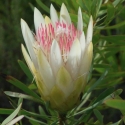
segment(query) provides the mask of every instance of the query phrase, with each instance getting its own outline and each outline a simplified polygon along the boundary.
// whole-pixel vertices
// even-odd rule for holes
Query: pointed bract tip
[[[91,14],[90,19],[89,23],[90,22],[91,22],[93,26],[93,18]]]
[[[51,4],[50,6],[50,10],[52,8],[54,8],[53,4]]]
[[[52,3],[50,6],[50,14],[51,12],[51,11],[55,10],[56,11]]]
[[[20,20],[21,23],[21,27],[22,29],[26,27],[24,26],[27,26],[27,23],[25,22],[26,21],[21,18],[21,22]]]
[[[24,20],[21,18],[20,21],[21,22]]]
[[[67,9],[64,3],[62,3],[61,9]]]
[[[21,17],[20,24],[21,22],[21,27],[22,33],[26,30],[25,26],[26,28],[26,23]]]
[[[91,14],[89,22],[89,26],[92,31],[93,34],[93,18]]]
[[[34,8],[34,12],[38,10],[35,6]]]
[[[21,17],[20,22],[21,24],[25,23],[25,22]]]
[[[78,9],[78,14],[81,18],[82,16],[82,14],[80,6]]]
[[[79,7],[78,10],[78,12],[81,12],[81,7]]]
[[[39,16],[37,14],[41,12],[35,7],[34,8],[34,15]]]
[[[62,6],[65,6],[64,2],[63,4],[62,2]]]

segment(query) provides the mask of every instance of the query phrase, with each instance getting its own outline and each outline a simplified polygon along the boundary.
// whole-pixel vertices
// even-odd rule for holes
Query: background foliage
[[[86,92],[89,88],[93,89],[91,97],[85,105],[85,107],[89,107],[92,103],[94,104],[103,98],[107,96],[110,98],[121,98],[113,91],[122,92],[119,88],[124,89],[120,96],[124,99],[125,91],[125,84],[124,86],[125,78],[125,19],[125,5],[124,0],[116,0],[112,1],[108,0],[64,0],[64,1],[70,13],[72,20],[76,26],[77,18],[77,11],[79,6],[81,7],[83,15],[84,25],[85,32],[86,30],[90,14],[92,15],[94,20],[94,35],[93,39],[94,47],[94,54],[92,70],[93,69],[92,75],[90,72],[90,79],[88,84],[86,88]],[[13,76],[25,83],[29,86],[28,83],[32,81],[26,77],[17,62],[18,59],[23,60],[22,53],[21,54],[20,44],[24,42],[21,31],[20,26],[20,18],[22,18],[27,22],[30,27],[32,31],[34,31],[33,16],[33,6],[37,7],[44,15],[49,15],[49,9],[51,2],[53,3],[58,12],[59,12],[62,1],[60,0],[53,0],[49,1],[43,0],[17,0],[1,0],[0,3],[0,72]],[[105,124],[109,122],[117,122],[124,114],[117,110],[110,108],[110,109],[103,105],[97,107],[93,112],[86,112],[94,117],[94,121],[96,119],[103,120]],[[12,108],[8,100],[3,91],[7,90],[12,91],[21,92],[23,91],[7,83],[4,79],[0,79],[0,103],[0,107],[3,108],[11,107]],[[35,104],[29,101],[25,101],[24,105],[26,109],[31,111],[38,112],[37,104]],[[83,121],[88,121],[89,117],[85,117]],[[3,122],[4,116],[0,118],[0,122]],[[103,116],[104,114],[104,118],[98,118],[98,116]],[[103,97],[98,96],[102,94],[106,95]],[[17,102],[16,98],[14,101]],[[93,88],[90,87],[94,85]],[[100,110],[100,112],[97,111]],[[91,124],[91,118],[90,121]]]
[[[0,72],[10,75],[11,75],[21,80],[26,82],[27,80],[27,79],[23,72],[18,64],[17,60],[20,59],[20,60],[24,60],[21,50],[21,43],[24,42],[22,35],[20,24],[20,19],[22,18],[26,20],[29,24],[29,25],[33,31],[34,30],[33,17],[33,12],[31,8],[30,7],[30,3],[35,4],[33,5],[39,8],[37,3],[33,0],[0,0]],[[0,78],[0,103],[1,101],[0,106],[1,108],[6,107],[6,108],[9,107],[10,109],[10,105],[8,100],[4,93],[5,90],[9,90],[13,91],[14,90],[18,91],[17,87],[11,86],[4,79]],[[0,122],[4,121],[3,120],[1,116],[0,118]]]

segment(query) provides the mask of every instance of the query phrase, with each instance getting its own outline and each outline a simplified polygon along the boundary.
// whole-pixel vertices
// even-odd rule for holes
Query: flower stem
[[[66,121],[66,117],[65,116],[67,115],[63,114],[59,114],[59,125],[64,125],[65,121]]]

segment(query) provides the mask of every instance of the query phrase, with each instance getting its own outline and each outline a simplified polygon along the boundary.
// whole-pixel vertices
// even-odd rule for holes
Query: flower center
[[[36,34],[37,40],[39,45],[42,47],[43,51],[48,58],[49,55],[51,46],[54,39],[58,42],[64,62],[67,60],[67,57],[73,43],[76,38],[80,38],[79,37],[81,33],[81,32],[76,29],[73,24],[71,24],[69,25],[62,22],[63,23],[59,22],[56,22],[55,27],[50,23],[47,25],[43,26],[41,25],[38,30]]]

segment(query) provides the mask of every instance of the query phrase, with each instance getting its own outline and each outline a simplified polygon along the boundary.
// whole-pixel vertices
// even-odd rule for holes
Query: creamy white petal
[[[83,31],[83,22],[81,9],[79,6],[78,15],[78,20],[77,29],[81,31]]]
[[[71,21],[69,13],[64,3],[63,3],[61,7],[60,16],[60,21],[65,23],[66,20],[66,23],[71,24]]]
[[[34,8],[34,22],[36,33],[38,29],[41,25],[44,26],[45,24],[45,22],[43,17],[39,10],[36,8]]]
[[[63,64],[62,56],[60,50],[60,48],[56,40],[53,40],[51,48],[50,57],[50,61],[53,71],[56,77],[58,71]]]
[[[31,60],[24,46],[22,45],[24,44],[21,44],[22,52],[28,66],[36,81],[36,83],[40,92],[44,95],[48,95],[49,93],[48,89],[46,89],[46,85],[44,85],[42,78],[40,76],[39,72],[37,72],[32,61]]]
[[[85,51],[84,55],[81,61],[80,71],[80,75],[86,76],[89,72],[92,60],[93,54],[93,45],[91,41]]]
[[[36,70],[33,63],[30,58],[24,46],[23,45],[22,43],[21,46],[22,52],[28,66],[30,70],[33,75],[34,76],[35,76]]]
[[[29,54],[36,68],[37,68],[37,64],[38,65],[36,60],[36,56],[33,49],[33,45],[35,41],[34,37],[29,28],[26,22],[22,19],[21,20],[21,26],[23,37],[25,41]]]
[[[54,25],[57,21],[58,23],[58,16],[56,11],[52,4],[51,3],[50,10],[50,16],[53,23]]]
[[[76,39],[73,43],[73,44],[69,53],[67,63],[66,61],[66,66],[68,70],[71,74],[71,75],[73,78],[74,80],[77,76],[76,75],[79,69],[81,58],[81,49],[80,44],[78,39]]]
[[[39,71],[41,76],[43,80],[43,81],[46,85],[49,90],[50,91],[54,85],[55,83],[55,78],[52,71],[51,67],[46,58],[41,49],[42,48],[39,48],[37,53],[37,57],[39,69],[38,73]]]
[[[83,31],[80,37],[80,41],[79,39],[81,46],[80,44],[81,48],[81,52],[82,56],[83,56],[85,49],[86,45],[85,40],[85,36]]]
[[[92,41],[93,31],[93,20],[91,15],[89,22],[87,31],[86,40],[87,45],[88,44]]]
[[[69,95],[73,90],[73,81],[69,73],[65,68],[66,67],[60,67],[59,71],[58,71],[56,79],[56,83],[61,90],[62,90],[65,96],[66,97],[70,96]]]

